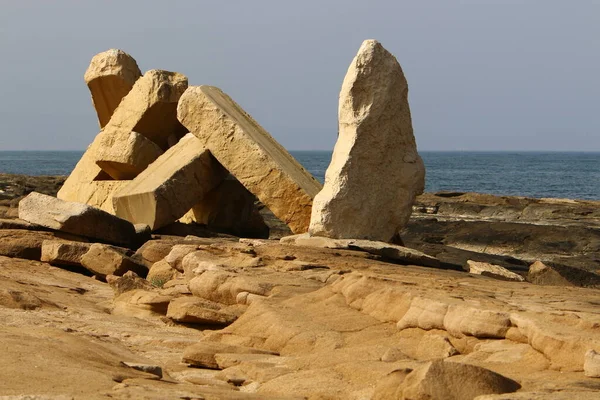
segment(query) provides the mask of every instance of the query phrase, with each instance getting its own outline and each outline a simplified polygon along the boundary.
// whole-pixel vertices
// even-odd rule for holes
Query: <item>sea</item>
[[[419,151],[426,166],[426,192],[448,191],[457,192],[474,192],[540,198],[563,198],[600,200],[600,152],[445,152]],[[35,175],[68,175],[72,170],[82,155],[82,151],[0,151],[0,173]],[[290,151],[292,155],[311,173],[322,182],[331,158],[331,151]],[[385,177],[375,177],[382,180],[385,185]]]

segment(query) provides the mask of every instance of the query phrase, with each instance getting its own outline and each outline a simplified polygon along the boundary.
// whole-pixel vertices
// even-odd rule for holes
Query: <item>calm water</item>
[[[427,170],[426,191],[470,191],[486,193],[535,197],[548,197],[590,199],[600,200],[600,153],[522,152],[421,152]],[[81,156],[83,152],[50,152],[46,151],[10,152],[0,152],[0,173],[9,173],[33,175],[68,175]],[[315,152],[303,151],[290,152],[318,179],[322,181],[331,156],[331,152],[319,151]]]

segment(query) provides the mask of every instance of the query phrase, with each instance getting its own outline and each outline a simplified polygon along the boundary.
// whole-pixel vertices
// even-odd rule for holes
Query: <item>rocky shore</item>
[[[94,56],[85,75],[101,129],[69,177],[31,177],[0,174],[0,397],[8,399],[278,399],[525,400],[597,399],[600,394],[600,202],[491,196],[473,193],[423,193],[425,173],[412,130],[406,79],[396,58],[375,40],[366,40],[351,63],[340,92],[339,135],[323,186],[228,95],[214,86],[189,86],[184,74],[160,70],[141,72],[132,56],[116,48]]]

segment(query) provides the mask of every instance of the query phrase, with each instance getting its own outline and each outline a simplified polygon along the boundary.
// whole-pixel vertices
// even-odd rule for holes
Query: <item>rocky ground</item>
[[[564,200],[540,200],[458,193],[426,194],[419,197],[413,217],[402,238],[407,246],[437,257],[434,264],[427,258],[362,247],[356,244],[336,249],[288,244],[275,240],[251,240],[225,236],[212,237],[199,226],[179,237],[182,231],[174,228],[155,236],[129,257],[150,269],[146,280],[129,273],[122,277],[95,275],[80,266],[56,266],[39,261],[44,239],[74,240],[51,230],[40,231],[15,219],[17,200],[30,189],[54,195],[61,178],[33,178],[1,175],[0,252],[14,257],[0,256],[0,397],[24,399],[247,399],[427,399],[598,399],[600,390],[600,334],[600,295],[597,271],[599,203]],[[488,262],[516,273],[519,281],[492,273],[468,273],[468,260]],[[271,216],[272,239],[289,233]],[[544,261],[542,267],[528,268],[536,260]]]

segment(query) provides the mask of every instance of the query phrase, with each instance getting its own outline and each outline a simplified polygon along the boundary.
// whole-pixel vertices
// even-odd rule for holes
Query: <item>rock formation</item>
[[[154,230],[171,223],[181,217],[221,182],[226,174],[226,171],[194,135],[188,134],[127,185],[114,194],[113,199],[114,208],[116,215],[133,223],[146,223]]]
[[[112,49],[95,55],[92,59],[84,76],[85,81],[91,93],[94,107],[97,113],[100,126],[101,129],[108,123],[113,113],[125,95],[130,91],[134,84],[142,75],[140,70],[136,62],[129,54],[117,49]]]
[[[313,235],[337,238],[378,240],[388,242],[396,239],[399,232],[408,222],[415,196],[423,192],[425,169],[417,150],[412,127],[410,110],[407,98],[408,90],[406,79],[395,57],[374,40],[368,40],[363,43],[348,70],[341,89],[339,103],[339,135],[334,150],[331,163],[327,169],[324,188],[316,197],[313,205],[309,232]]]
[[[19,218],[29,222],[55,230],[111,243],[128,246],[136,242],[136,232],[134,226],[129,222],[101,210],[81,203],[69,202],[38,193],[33,192],[19,202]]]
[[[210,86],[189,87],[181,98],[178,108],[178,118],[189,131],[198,137],[220,163],[295,233],[304,233],[308,228],[313,197],[317,194],[321,187],[318,181],[313,177],[251,117],[236,103],[218,88]]]

